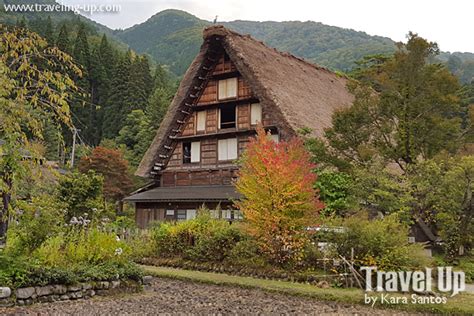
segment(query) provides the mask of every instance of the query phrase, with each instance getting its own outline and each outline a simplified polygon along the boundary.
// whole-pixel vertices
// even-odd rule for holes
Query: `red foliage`
[[[241,166],[239,178],[236,185],[237,189],[244,197],[237,205],[243,213],[245,219],[249,224],[252,233],[262,241],[262,246],[275,260],[282,261],[294,258],[298,252],[304,245],[304,228],[317,223],[319,210],[323,209],[323,204],[319,200],[313,187],[317,176],[312,171],[316,166],[311,163],[309,155],[300,139],[295,138],[287,142],[276,143],[268,137],[263,128],[259,127],[257,137],[251,140],[241,160]],[[290,253],[293,258],[289,258]]]
[[[124,159],[121,151],[115,149],[111,149],[99,146],[94,148],[91,154],[82,158],[79,165],[79,170],[82,172],[86,172],[89,170],[93,170],[104,177],[104,195],[106,199],[116,201],[120,200],[128,194],[133,187],[133,183],[129,171],[128,162]]]

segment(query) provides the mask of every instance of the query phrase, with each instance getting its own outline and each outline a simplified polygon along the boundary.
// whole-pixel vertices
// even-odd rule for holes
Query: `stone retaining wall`
[[[118,280],[113,281],[90,282],[73,285],[52,285],[32,287],[20,288],[13,290],[8,287],[0,287],[0,307],[8,307],[16,305],[22,306],[37,303],[41,303],[81,299],[88,299],[97,295],[102,296],[128,292],[138,292],[142,290],[142,283],[146,284],[150,280],[145,277],[142,282],[138,282],[129,280],[123,281]]]

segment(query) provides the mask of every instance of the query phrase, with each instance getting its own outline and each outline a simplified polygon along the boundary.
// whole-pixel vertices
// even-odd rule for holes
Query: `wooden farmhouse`
[[[187,71],[151,145],[144,156],[137,171],[137,175],[150,178],[152,183],[124,200],[136,204],[136,220],[139,227],[145,227],[152,221],[194,219],[199,208],[204,205],[211,210],[216,217],[233,220],[242,218],[231,202],[239,197],[232,185],[237,176],[238,167],[235,162],[244,151],[250,137],[254,136],[257,123],[261,123],[275,141],[286,140],[296,136],[301,128],[310,128],[313,137],[321,137],[325,128],[330,127],[333,112],[352,103],[353,97],[346,88],[347,80],[324,68],[314,65],[292,55],[269,47],[247,35],[240,35],[221,26],[213,26],[204,30],[204,40],[199,53]]]

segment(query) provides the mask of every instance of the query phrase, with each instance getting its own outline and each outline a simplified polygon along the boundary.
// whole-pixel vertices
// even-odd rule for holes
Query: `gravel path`
[[[162,314],[201,314],[225,315],[229,314],[250,315],[260,314],[269,315],[278,314],[351,315],[402,315],[402,313],[395,311],[373,309],[365,306],[354,306],[328,302],[323,302],[308,298],[287,296],[282,294],[270,293],[255,289],[244,289],[236,287],[219,286],[166,279],[154,279],[150,288],[142,293],[111,297],[103,297],[90,300],[82,300],[33,305],[28,307],[19,307],[4,309],[0,309],[0,315],[139,315]]]

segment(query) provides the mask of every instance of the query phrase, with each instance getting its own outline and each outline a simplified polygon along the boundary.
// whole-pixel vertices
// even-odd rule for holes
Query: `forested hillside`
[[[79,89],[70,102],[74,126],[78,129],[77,137],[78,149],[76,153],[77,158],[87,153],[89,146],[97,146],[105,141],[110,147],[121,147],[133,166],[138,163],[157,127],[174,91],[174,84],[170,79],[167,72],[160,66],[155,64],[147,55],[139,55],[113,36],[111,30],[78,15],[63,13],[51,15],[43,14],[25,15],[0,13],[0,21],[4,24],[26,28],[39,34],[48,42],[48,46],[56,47],[72,56],[82,71],[82,76],[73,76]],[[46,124],[44,136],[45,154],[48,159],[64,161],[69,159],[74,131]],[[62,135],[65,142],[64,147],[58,135]],[[127,124],[131,124],[133,131]],[[138,137],[141,141],[138,145]]]
[[[279,22],[232,21],[221,23],[227,27],[243,34],[249,34],[271,46],[283,51],[287,51],[333,70],[346,72],[352,70],[356,65],[357,61],[368,55],[381,54],[392,54],[395,50],[395,42],[388,38],[379,36],[372,36],[365,33],[310,21],[304,22],[297,21]],[[139,53],[149,53],[157,62],[169,66],[171,71],[178,75],[182,75],[197,52],[202,41],[202,29],[212,23],[200,19],[186,12],[177,10],[166,10],[156,14],[145,22],[122,31],[115,34]],[[474,75],[474,53],[442,53],[438,60],[452,65],[451,70],[464,82],[469,82]]]

